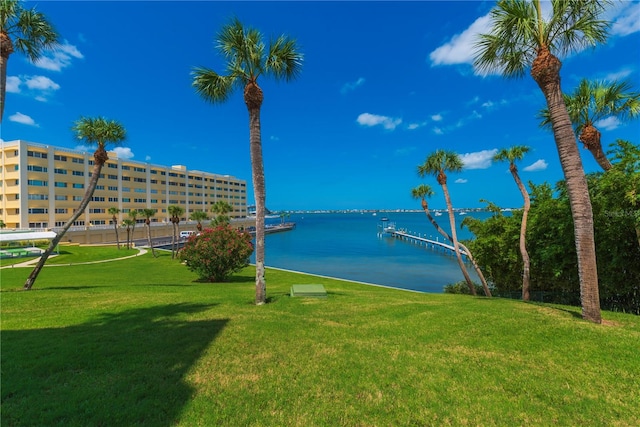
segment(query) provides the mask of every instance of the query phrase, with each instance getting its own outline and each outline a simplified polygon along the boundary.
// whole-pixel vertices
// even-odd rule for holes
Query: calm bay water
[[[266,235],[266,266],[292,270],[424,292],[442,292],[444,285],[464,280],[455,257],[452,253],[431,249],[389,237],[381,237],[378,233],[378,226],[381,218],[386,217],[398,227],[420,234],[424,237],[442,240],[442,238],[428,221],[424,213],[378,213],[376,217],[369,213],[330,213],[294,214],[286,220],[297,223],[295,230]],[[460,230],[459,223],[465,216],[456,215],[458,239],[472,238],[472,234],[465,228]],[[435,218],[443,229],[450,231],[447,213]],[[474,281],[479,281],[472,267],[468,264],[469,273]],[[483,219],[489,214],[482,212],[467,214]],[[279,223],[278,218],[266,222]]]

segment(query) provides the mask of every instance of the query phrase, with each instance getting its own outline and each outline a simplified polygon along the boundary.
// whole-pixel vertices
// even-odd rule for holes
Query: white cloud
[[[72,45],[65,41],[64,44],[60,45],[57,49],[44,52],[41,58],[34,63],[35,66],[45,69],[55,71],[59,71],[71,65],[73,59],[80,59],[85,58],[76,46]]]
[[[496,148],[491,150],[483,150],[478,152],[468,153],[462,154],[460,157],[464,164],[464,168],[469,169],[486,169],[491,166],[493,157],[498,151]]]
[[[145,155],[145,161],[148,162],[151,160],[151,156],[147,155],[146,157]]]
[[[459,34],[454,35],[450,41],[432,51],[429,55],[432,65],[472,64],[474,59],[475,50],[474,45],[478,35],[482,33],[487,33],[490,29],[490,17],[488,14],[477,19],[471,25],[471,26]]]
[[[16,113],[8,117],[10,121],[31,126],[38,127],[38,126],[35,122],[30,116],[23,114],[19,112],[16,112]]]
[[[370,127],[379,125],[383,126],[386,130],[394,130],[398,125],[402,123],[402,119],[398,118],[393,118],[385,116],[371,114],[369,113],[363,113],[358,116],[357,121],[360,125]]]
[[[279,137],[272,135],[271,137],[270,135],[270,140],[273,141],[279,141]]]
[[[361,86],[365,83],[365,79],[361,77],[354,82],[351,82],[345,83],[342,87],[340,91],[343,94],[345,94],[356,89],[357,88]]]
[[[540,171],[547,169],[548,165],[546,161],[544,159],[540,159],[538,160],[532,164],[524,168],[523,167],[523,171],[531,172]]]
[[[625,36],[640,31],[640,3],[634,2],[619,2],[620,7],[612,10],[615,15],[612,19],[613,23],[611,29],[611,34],[614,35]]]
[[[433,130],[434,133],[438,135],[443,135],[444,133],[442,129],[438,127],[434,127]]]
[[[29,89],[45,91],[50,90],[56,90],[61,89],[59,85],[47,77],[43,76],[32,76],[28,78],[24,82]]]
[[[627,77],[633,73],[633,70],[629,68],[624,68],[619,71],[607,74],[604,78],[604,80],[611,82],[625,79]]]
[[[127,160],[133,158],[134,154],[129,147],[116,147],[111,150],[111,151],[115,152],[118,158]]]
[[[21,83],[22,83],[20,78],[16,76],[8,76],[6,80],[6,92],[13,93],[20,93],[20,87]]]
[[[455,180],[454,183],[461,184],[467,183],[469,181],[466,179],[459,178]]]
[[[600,128],[606,130],[613,130],[617,128],[618,128],[621,123],[619,119],[618,118],[613,116],[610,116],[598,121],[594,124],[596,128]]]
[[[440,114],[436,114],[431,116],[431,120],[438,122],[443,120],[443,116]]]

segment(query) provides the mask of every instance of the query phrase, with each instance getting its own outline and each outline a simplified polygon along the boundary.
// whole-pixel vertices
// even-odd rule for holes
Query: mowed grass
[[[31,269],[0,269],[2,313],[2,426],[311,426],[544,425],[640,426],[640,317],[604,311],[605,325],[596,325],[580,320],[580,308],[522,303],[518,301],[440,294],[421,294],[269,269],[266,274],[269,304],[254,306],[254,269],[249,266],[226,284],[197,283],[195,275],[165,252],[155,260],[151,254],[107,263],[44,268],[32,292],[19,291]],[[288,294],[291,284],[322,283],[329,293],[326,299],[291,298]]]

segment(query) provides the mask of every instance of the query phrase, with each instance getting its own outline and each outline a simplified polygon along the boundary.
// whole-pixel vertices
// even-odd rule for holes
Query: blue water
[[[269,234],[265,238],[265,264],[269,267],[274,267],[424,292],[442,292],[444,285],[464,280],[454,255],[450,252],[432,249],[388,237],[382,237],[377,233],[381,218],[386,217],[397,226],[434,240],[442,238],[428,221],[424,213],[411,213],[378,213],[376,217],[369,213],[337,213],[293,214],[287,221],[296,222],[296,228],[291,231]],[[459,223],[465,217],[456,215],[458,238],[462,240],[474,237],[466,228],[460,229]],[[450,231],[447,213],[435,218],[446,232]],[[472,267],[468,264],[469,273],[474,281],[479,281]],[[488,213],[469,213],[483,219]],[[266,221],[276,223],[278,219]]]

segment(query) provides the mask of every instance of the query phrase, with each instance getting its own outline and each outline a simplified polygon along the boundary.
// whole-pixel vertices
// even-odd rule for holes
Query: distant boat
[[[460,214],[458,215],[466,215],[466,212],[462,211],[458,213]]]
[[[443,214],[441,212],[437,212],[436,210],[435,215],[436,216],[440,216]]]
[[[378,214],[374,212],[372,215],[375,216]]]

